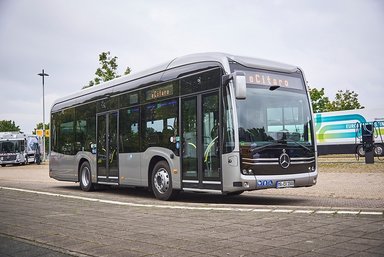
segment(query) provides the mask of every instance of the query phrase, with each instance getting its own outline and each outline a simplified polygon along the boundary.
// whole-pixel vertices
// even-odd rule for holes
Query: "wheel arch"
[[[77,182],[81,181],[80,180],[80,177],[81,167],[84,162],[88,162],[90,165],[90,161],[87,159],[83,157],[79,160],[77,170],[78,177]],[[90,171],[92,175],[92,168]]]
[[[164,161],[168,163],[169,166],[170,164],[167,159],[161,156],[157,155],[156,155],[152,157],[149,163],[147,174],[148,185],[148,189],[151,190],[152,190],[152,182],[151,180],[152,172],[156,164],[161,161]]]

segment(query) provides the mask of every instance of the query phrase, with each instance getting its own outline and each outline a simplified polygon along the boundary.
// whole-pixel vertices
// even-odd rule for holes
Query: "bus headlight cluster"
[[[242,172],[244,175],[254,175],[253,170],[249,168],[250,169],[243,169]]]
[[[308,168],[309,172],[314,172],[316,168],[314,167],[316,166],[309,166]]]

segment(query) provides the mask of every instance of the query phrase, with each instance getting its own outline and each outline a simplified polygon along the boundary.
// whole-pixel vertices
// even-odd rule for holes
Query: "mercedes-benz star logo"
[[[281,167],[285,169],[289,167],[290,165],[290,158],[288,154],[287,154],[285,149],[283,149],[283,153],[280,155],[279,159],[279,163]]]

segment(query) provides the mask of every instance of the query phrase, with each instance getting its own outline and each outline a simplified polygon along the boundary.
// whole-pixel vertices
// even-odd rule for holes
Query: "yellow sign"
[[[43,137],[43,130],[41,129],[36,129],[36,135],[40,137]],[[49,129],[46,129],[45,132],[45,137],[50,137],[50,133]]]
[[[36,129],[36,135],[40,137],[44,136],[43,135],[43,130],[41,129]]]

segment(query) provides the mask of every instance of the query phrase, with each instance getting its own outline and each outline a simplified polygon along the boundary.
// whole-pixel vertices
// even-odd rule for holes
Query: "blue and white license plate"
[[[276,184],[276,188],[291,188],[295,186],[294,180],[288,180],[286,181],[278,181]]]

